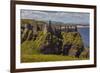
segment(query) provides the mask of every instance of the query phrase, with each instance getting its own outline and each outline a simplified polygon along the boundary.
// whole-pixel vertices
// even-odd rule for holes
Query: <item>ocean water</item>
[[[90,45],[89,46],[90,40],[90,35],[89,30],[90,32],[89,28],[78,28],[78,31],[81,35],[83,40],[84,46],[88,48]]]

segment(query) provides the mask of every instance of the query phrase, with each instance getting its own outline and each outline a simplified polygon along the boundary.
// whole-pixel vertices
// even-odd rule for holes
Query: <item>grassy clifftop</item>
[[[30,24],[34,25],[39,24],[45,24],[45,22],[43,21],[38,20],[37,22],[37,20],[27,19],[21,19],[21,23],[22,25],[26,24]]]
[[[83,43],[80,33],[76,32],[62,32],[63,40],[63,44],[65,45],[66,44],[70,44],[74,45],[79,46],[79,47],[83,45]]]

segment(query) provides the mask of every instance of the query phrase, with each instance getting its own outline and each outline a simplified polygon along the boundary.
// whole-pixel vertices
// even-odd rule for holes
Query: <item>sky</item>
[[[38,20],[49,21],[49,20],[53,21],[66,23],[79,24],[87,24],[88,26],[90,19],[89,18],[90,14],[88,13],[84,13],[80,12],[82,13],[78,12],[72,12],[58,11],[43,11],[37,10],[39,11],[35,10],[27,10],[21,9],[21,19],[33,19]]]

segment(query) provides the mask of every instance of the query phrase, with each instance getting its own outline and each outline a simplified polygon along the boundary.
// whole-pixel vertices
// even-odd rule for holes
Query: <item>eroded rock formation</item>
[[[34,26],[30,24],[26,24],[26,25],[21,26],[21,41],[22,45],[27,39],[27,41],[31,41],[31,46],[28,46],[32,48],[34,51],[34,48],[36,52],[36,49],[39,53],[44,54],[52,54],[70,56],[80,57],[80,56],[84,57],[88,57],[88,51],[84,49],[84,46],[82,38],[80,34],[77,30],[77,27],[73,28],[68,28],[71,26],[66,27],[66,25],[64,30],[61,29],[61,25],[59,29],[56,27],[51,26],[51,24],[47,25],[49,26],[45,25],[40,26],[38,25],[34,25]],[[30,49],[30,48],[26,48],[29,49]],[[44,30],[43,28],[44,26]]]

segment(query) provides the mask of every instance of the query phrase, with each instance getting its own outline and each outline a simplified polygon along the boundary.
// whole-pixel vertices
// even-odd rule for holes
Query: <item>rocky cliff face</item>
[[[64,51],[63,49],[64,55],[75,56],[79,57],[79,56],[84,49],[84,45],[80,34],[79,32],[67,32],[69,33],[64,32],[62,33],[63,39],[63,47]]]
[[[72,31],[66,32],[63,31],[61,32],[58,30],[54,33],[48,31],[44,33],[44,31],[38,30],[36,34],[34,34],[34,32],[32,28],[31,27],[30,25],[29,27],[25,28],[21,28],[21,41],[22,45],[21,46],[22,50],[26,51],[25,50],[27,51],[25,52],[29,54],[31,51],[31,54],[37,54],[35,53],[42,54],[54,54],[58,55],[73,56],[78,57],[82,56],[87,57],[88,55],[88,53],[84,48],[84,46],[83,41],[79,32],[77,31],[70,32]],[[48,29],[51,31],[52,31],[52,29]],[[83,53],[87,52],[86,54]]]
[[[46,54],[59,54],[60,56],[60,54],[64,55],[73,56],[79,57],[81,53],[84,49],[84,45],[80,35],[78,32],[62,32],[61,35],[59,34],[62,38],[60,38],[54,35],[50,34],[48,34],[46,38],[49,36],[48,40],[47,38],[43,46],[40,48],[41,52],[41,53]],[[50,41],[51,36],[52,38]]]
[[[63,33],[60,35],[62,38],[57,37],[57,36],[52,34],[48,32],[44,34],[42,32],[38,32],[38,35],[34,36],[33,34],[32,36],[32,31],[30,30],[24,30],[26,31],[23,31],[27,33],[23,33],[24,37],[22,35],[23,40],[22,38],[22,42],[24,39],[24,41],[28,41],[32,40],[33,41],[33,45],[30,46],[33,46],[33,51],[35,49],[40,50],[40,53],[45,54],[60,54],[64,55],[75,56],[79,57],[81,53],[84,49],[84,45],[80,35],[78,32],[67,32],[69,33],[65,32],[61,32]],[[23,41],[22,45],[24,43]]]

